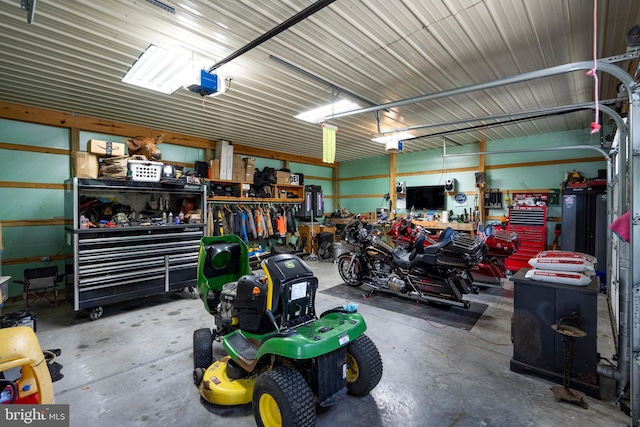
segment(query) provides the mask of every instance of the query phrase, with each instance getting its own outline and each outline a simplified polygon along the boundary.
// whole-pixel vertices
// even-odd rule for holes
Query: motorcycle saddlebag
[[[245,275],[238,280],[236,297],[234,305],[236,309],[239,323],[239,329],[252,333],[261,334],[268,332],[273,329],[265,316],[267,293],[267,283],[262,281],[263,275]]]

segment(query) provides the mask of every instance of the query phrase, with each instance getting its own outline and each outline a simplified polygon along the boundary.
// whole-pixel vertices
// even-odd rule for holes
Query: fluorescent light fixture
[[[359,109],[359,105],[351,101],[343,99],[334,103],[321,107],[297,115],[294,117],[312,123],[318,123],[322,121],[326,118],[330,118],[332,115],[352,110]]]
[[[380,137],[372,138],[372,141],[385,144],[388,142],[395,142],[405,140],[403,139],[413,138],[413,135],[410,134],[406,132],[397,132],[389,134]]]
[[[193,60],[192,56],[182,53],[168,50],[151,44],[129,69],[122,79],[123,82],[168,94],[172,93],[184,85],[192,71]]]

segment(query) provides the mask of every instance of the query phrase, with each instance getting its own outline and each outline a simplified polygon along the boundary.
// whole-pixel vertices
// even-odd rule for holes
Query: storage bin
[[[159,182],[161,177],[163,163],[143,160],[128,160],[128,169],[130,172],[131,179],[134,181],[149,182]]]

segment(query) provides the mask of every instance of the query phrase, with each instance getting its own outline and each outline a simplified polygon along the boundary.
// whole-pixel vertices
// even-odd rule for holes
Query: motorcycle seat
[[[392,254],[393,258],[393,262],[397,265],[402,268],[408,269],[412,264],[416,264],[418,261],[415,256],[413,258],[411,257],[415,251],[409,252],[402,248],[395,248]]]
[[[450,242],[445,241],[441,241],[436,243],[435,244],[424,247],[423,252],[425,254],[434,254],[436,253]]]

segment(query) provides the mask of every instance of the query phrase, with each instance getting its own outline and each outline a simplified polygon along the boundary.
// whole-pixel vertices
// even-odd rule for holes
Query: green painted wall
[[[486,155],[487,188],[503,190],[503,206],[507,191],[526,192],[531,189],[560,189],[565,179],[565,173],[578,170],[586,177],[597,177],[599,170],[606,169],[606,162],[597,151],[588,149],[565,150]],[[439,149],[410,153],[398,153],[396,160],[396,174],[403,174],[396,179],[405,182],[407,186],[432,185],[443,185],[447,179],[455,179],[455,192],[476,193],[475,178],[479,155],[463,156],[459,154],[478,153],[478,145],[468,145],[463,147],[446,147],[447,157],[443,157],[444,149]],[[368,177],[389,173],[389,155],[340,163],[339,175],[340,196],[349,196],[361,194],[385,194],[389,192],[389,179]],[[601,135],[591,135],[588,130],[576,130],[566,132],[486,142],[486,152],[495,151],[531,149],[585,145],[599,147]],[[340,197],[340,206],[352,212],[370,212],[379,207],[388,207],[388,203],[381,197],[358,198],[354,197]],[[489,169],[493,166],[601,157],[600,161]],[[446,196],[446,209],[460,215],[466,207],[468,212],[478,202],[476,194],[469,194],[466,206],[456,206],[453,196]],[[561,205],[550,205],[548,211],[549,217],[561,217]],[[507,215],[507,207],[503,209],[491,209],[487,214],[491,216]],[[549,223],[548,242],[553,242],[555,223]],[[471,171],[454,171],[461,168],[472,168]],[[407,210],[397,210],[399,215],[407,214]],[[359,176],[364,178],[357,180],[347,180]]]
[[[325,198],[325,213],[344,207],[353,212],[369,212],[381,207],[388,207],[388,202],[381,196],[389,192],[389,155],[341,163],[338,172],[340,179],[338,187],[340,198],[337,206],[333,206],[333,168],[291,162],[291,171],[305,174],[304,185],[321,185]],[[476,192],[474,171],[477,166],[478,156],[460,156],[444,157],[442,148],[415,153],[398,153],[396,174],[404,174],[397,179],[409,185],[440,185],[450,178],[456,179],[456,191]],[[36,263],[5,263],[15,259],[51,257],[65,252],[64,226],[4,226],[3,231],[2,274],[21,279],[25,268],[49,265],[51,261],[40,261]],[[0,182],[12,182],[42,184],[61,184],[71,176],[70,160],[66,155],[0,149]],[[487,171],[488,188],[508,189],[514,191],[543,188],[560,188],[566,173],[575,169],[590,177],[597,176],[599,170],[607,168],[603,160],[584,163],[491,169]],[[0,188],[0,222],[29,220],[40,221],[64,218],[63,190],[49,189],[13,188],[9,185]],[[0,119],[0,139],[2,143],[70,150],[71,133],[68,129]],[[487,142],[486,147],[488,151],[575,145],[599,145],[599,135],[590,135],[587,129],[568,132]],[[591,149],[517,154],[495,154],[486,156],[487,167],[528,162],[552,161],[565,159],[597,157],[597,153]],[[204,150],[163,143],[160,147],[165,161],[189,163],[204,159]],[[84,131],[80,135],[81,148],[85,148],[89,138],[120,142],[126,138]],[[256,158],[256,168],[272,167],[278,169],[282,167],[283,161]],[[447,147],[447,155],[476,152],[479,146]],[[447,197],[447,208],[459,214],[464,207],[455,207],[453,197]],[[561,212],[558,206],[550,206],[549,215],[559,217]],[[21,289],[12,283],[9,295],[16,295]],[[495,209],[488,213],[493,216],[505,214],[506,210]],[[467,208],[475,204],[474,196],[470,195]],[[455,168],[471,168],[471,171],[455,172]],[[64,265],[60,261],[57,266],[62,270]],[[554,239],[552,229],[548,238]]]

